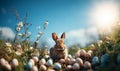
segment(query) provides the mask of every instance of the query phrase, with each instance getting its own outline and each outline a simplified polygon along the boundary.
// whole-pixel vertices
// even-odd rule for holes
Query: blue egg
[[[107,62],[108,63],[110,60],[110,58],[108,54],[105,54],[101,56],[101,66],[105,66]]]
[[[32,62],[28,62],[26,66],[27,69],[31,69],[33,65]]]
[[[61,68],[61,64],[59,63],[55,63],[54,66],[55,69],[60,70]]]
[[[117,63],[119,63],[120,65],[120,52],[117,56]]]
[[[53,60],[51,59],[49,59],[46,64],[47,66],[51,66],[53,64]]]
[[[95,65],[99,63],[99,58],[96,56],[94,56],[92,60],[92,64]]]

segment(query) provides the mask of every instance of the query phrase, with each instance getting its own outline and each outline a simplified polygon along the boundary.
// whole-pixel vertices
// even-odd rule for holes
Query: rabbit
[[[62,34],[60,38],[57,38],[59,37],[55,34],[57,33],[52,33],[52,37],[56,44],[55,45],[55,46],[50,49],[50,56],[53,60],[57,61],[55,60],[65,59],[67,57],[68,53],[68,51],[66,45],[64,43],[65,36],[65,32],[63,33]]]

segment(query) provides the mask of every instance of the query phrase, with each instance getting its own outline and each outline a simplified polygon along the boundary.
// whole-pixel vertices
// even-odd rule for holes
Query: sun
[[[100,4],[99,5],[98,3],[92,11],[92,14],[91,15],[92,21],[94,24],[95,25],[101,29],[107,30],[105,29],[109,28],[118,21],[119,17],[120,13],[119,15],[120,11],[120,10],[117,4],[112,2],[111,3],[105,2]]]

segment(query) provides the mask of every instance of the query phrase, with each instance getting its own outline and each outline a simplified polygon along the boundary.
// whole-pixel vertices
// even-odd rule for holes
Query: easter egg
[[[79,70],[80,68],[79,63],[74,63],[72,67],[73,70]]]
[[[119,63],[120,65],[120,52],[117,56],[117,63]]]
[[[46,71],[47,69],[48,68],[44,65],[40,65],[39,71]]]
[[[72,57],[70,54],[66,57],[69,58],[71,59]]]
[[[46,71],[56,71],[53,69],[49,69]]]
[[[90,69],[91,67],[91,63],[89,61],[85,61],[84,66],[84,68]]]
[[[99,58],[96,56],[94,56],[92,60],[92,64],[95,65],[99,63]]]
[[[10,64],[6,64],[4,67],[9,71],[11,71],[12,68]]]
[[[72,65],[68,65],[66,69],[68,70],[66,71],[70,71],[72,69]]]
[[[58,61],[62,64],[63,64],[65,63],[65,59],[60,59],[60,61]]]
[[[80,56],[85,56],[86,52],[84,49],[81,49],[80,52]]]
[[[39,61],[37,60],[39,60],[37,56],[34,56],[33,59],[35,62],[35,63]]]
[[[76,60],[74,58],[70,59],[69,65],[70,64],[71,65],[75,63]]]
[[[53,60],[51,59],[49,59],[46,64],[47,66],[51,66],[53,64]]]
[[[108,61],[109,63],[110,58],[108,54],[105,54],[101,56],[101,66],[105,66]]]
[[[28,62],[26,66],[27,69],[31,69],[33,67],[33,63],[32,62]]]
[[[6,60],[3,58],[1,58],[0,61],[0,65],[3,66],[6,64]]]
[[[19,65],[18,60],[15,58],[14,58],[11,63],[12,63],[13,68],[14,67]]]
[[[35,65],[35,63],[33,59],[31,59],[28,61],[32,63],[32,65]]]
[[[38,71],[38,70],[37,66],[33,66],[31,69],[31,71]]]
[[[39,61],[39,65],[41,65],[44,64],[42,65],[46,64],[46,60],[44,59],[42,59]]]
[[[94,51],[90,50],[87,52],[93,54],[93,52]]]
[[[54,66],[55,69],[60,70],[61,68],[61,64],[59,63],[55,63]]]
[[[70,58],[66,58],[65,61],[66,64],[69,64],[70,60]]]
[[[80,58],[76,58],[76,63],[79,63],[80,66],[83,66],[83,60]]]

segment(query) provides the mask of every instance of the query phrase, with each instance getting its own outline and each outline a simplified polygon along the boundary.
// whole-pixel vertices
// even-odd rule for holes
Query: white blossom
[[[18,27],[23,27],[23,22],[20,22],[16,25],[18,25]]]
[[[24,35],[20,33],[17,35],[20,36],[20,37]]]
[[[17,26],[16,31],[20,31],[20,29],[22,28],[18,27]]]

